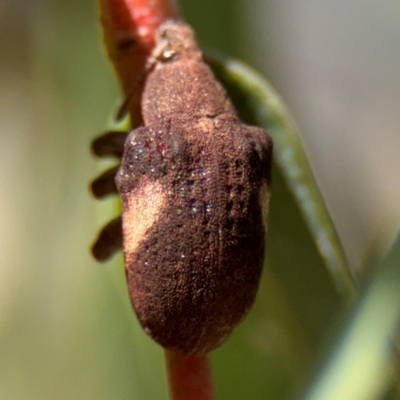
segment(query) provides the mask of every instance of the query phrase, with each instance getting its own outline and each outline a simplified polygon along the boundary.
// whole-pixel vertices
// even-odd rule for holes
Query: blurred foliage
[[[95,2],[49,0],[33,1],[28,4],[22,0],[0,6],[1,59],[0,68],[4,104],[0,111],[3,127],[0,139],[2,144],[1,163],[5,197],[0,197],[3,222],[2,240],[7,244],[7,253],[2,254],[0,324],[0,398],[16,400],[77,399],[142,399],[167,400],[167,394],[162,351],[141,331],[131,309],[120,257],[101,267],[90,258],[88,248],[97,228],[113,214],[114,203],[108,201],[100,205],[90,198],[87,188],[88,183],[104,165],[98,165],[89,155],[89,140],[105,128],[106,118],[118,92],[117,83],[101,47]],[[390,352],[398,314],[399,250],[398,243],[376,271],[356,308],[349,307],[349,296],[337,291],[337,282],[332,279],[281,170],[275,168],[268,247],[269,257],[256,305],[246,320],[236,331],[230,340],[213,354],[217,397],[223,399],[292,398],[301,392],[316,370],[316,381],[306,393],[308,399],[365,399],[396,398],[398,393],[390,381],[395,367]],[[182,4],[186,18],[196,27],[203,44],[239,57],[238,40],[239,1],[187,1]],[[362,397],[346,397],[346,391],[332,397],[333,388],[351,387],[359,376],[372,386],[358,384]],[[247,114],[246,118],[258,118]]]
[[[337,341],[326,361],[322,364],[315,380],[305,395],[304,400],[324,400],[347,399],[357,400],[387,398],[399,398],[398,385],[398,350],[396,343],[396,332],[398,328],[400,312],[400,232],[386,256],[377,268],[371,281],[357,305],[351,312],[347,322],[340,333]]]

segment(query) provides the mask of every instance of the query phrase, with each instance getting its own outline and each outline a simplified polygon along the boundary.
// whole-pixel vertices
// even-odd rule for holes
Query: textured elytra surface
[[[186,354],[208,352],[223,342],[232,330],[244,317],[254,301],[261,273],[264,253],[265,215],[268,199],[272,145],[269,135],[259,128],[247,126],[241,122],[225,93],[202,58],[192,31],[186,24],[169,22],[160,28],[157,48],[154,56],[157,60],[154,70],[147,76],[142,101],[142,109],[145,126],[134,130],[126,139],[123,159],[116,180],[123,205],[123,225],[126,272],[132,302],[139,319],[146,331],[164,347]],[[139,235],[133,235],[136,222],[143,228]],[[144,193],[155,189],[154,196]],[[147,208],[155,210],[153,214],[146,212]]]

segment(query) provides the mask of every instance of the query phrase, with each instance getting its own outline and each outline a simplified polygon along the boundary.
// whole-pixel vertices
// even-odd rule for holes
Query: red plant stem
[[[171,400],[214,400],[214,394],[210,361],[208,355],[200,355],[184,356],[180,354],[166,350],[165,352]]]
[[[129,110],[133,126],[137,126],[141,121],[140,103],[142,88],[141,79],[145,70],[145,66],[155,45],[155,37],[158,27],[168,19],[174,19],[180,16],[173,0],[99,0],[100,18],[102,26],[104,43],[110,60],[116,72],[125,96],[130,96],[130,106]]]

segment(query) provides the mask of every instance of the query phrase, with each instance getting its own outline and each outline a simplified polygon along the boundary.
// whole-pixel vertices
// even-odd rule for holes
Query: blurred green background
[[[125,287],[120,255],[110,264],[98,265],[91,259],[88,249],[99,227],[109,218],[112,208],[110,202],[101,204],[90,197],[87,183],[105,166],[92,158],[89,152],[89,141],[105,128],[109,113],[118,95],[118,85],[102,49],[95,2],[78,0],[13,0],[0,3],[0,210],[2,218],[0,231],[0,399],[10,400],[85,399],[90,400],[167,399],[166,384],[162,351],[142,334],[132,313]],[[181,0],[181,6],[188,21],[194,25],[203,44],[247,61],[265,74],[287,101],[301,127],[305,148],[355,273],[362,277],[369,253],[378,254],[388,246],[400,223],[400,77],[400,7],[398,2],[305,0],[299,1]],[[246,321],[213,357],[217,395],[221,399],[295,398],[312,375],[342,311],[342,302],[323,277],[310,284],[308,272],[313,265],[302,265],[306,284],[302,283],[302,270],[296,262],[295,244],[276,237],[275,244],[287,247],[296,273],[296,282],[312,307],[299,310],[285,271],[279,274],[266,270],[255,308]]]

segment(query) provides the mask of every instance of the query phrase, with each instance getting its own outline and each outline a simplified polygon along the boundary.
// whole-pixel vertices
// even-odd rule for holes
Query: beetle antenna
[[[138,77],[132,86],[132,87],[128,92],[123,102],[120,106],[116,115],[116,121],[119,122],[124,119],[127,114],[128,114],[129,108],[138,88],[143,82],[146,77],[155,67],[157,61],[157,57],[150,57],[146,63],[142,73]]]

